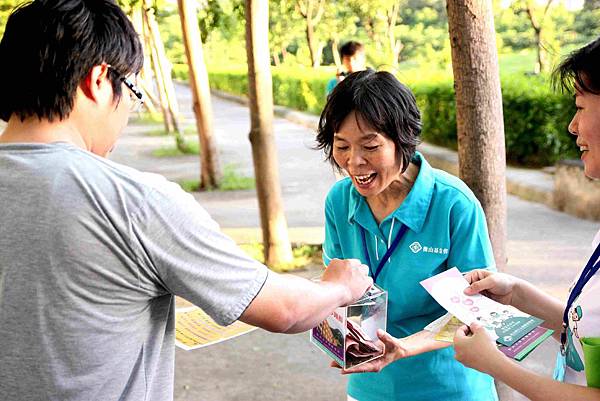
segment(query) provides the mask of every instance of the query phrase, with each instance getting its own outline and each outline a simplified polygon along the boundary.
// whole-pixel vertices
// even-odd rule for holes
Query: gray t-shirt
[[[47,144],[0,144],[0,398],[5,401],[70,400],[130,400],[163,401],[173,399],[174,359],[174,295],[182,296],[200,307],[219,323],[225,325],[237,320],[263,286],[268,274],[266,268],[248,257],[228,238],[219,232],[219,227],[190,195],[158,175],[143,173],[96,156],[66,143]]]

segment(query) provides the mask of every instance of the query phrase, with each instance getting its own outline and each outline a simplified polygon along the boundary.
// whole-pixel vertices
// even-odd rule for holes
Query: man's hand
[[[373,282],[372,278],[368,276],[368,267],[356,259],[346,259],[348,260],[332,259],[322,276],[321,281],[327,283],[342,286],[345,288],[347,295],[345,304],[349,304],[361,298],[368,289],[372,286]]]
[[[500,303],[507,305],[511,305],[516,287],[517,287],[518,279],[509,275],[501,273],[496,273],[485,270],[478,270],[480,269],[471,271],[465,275],[465,278],[471,285],[465,289],[464,293],[468,295],[473,295],[479,293]]]
[[[455,359],[466,366],[488,374],[492,374],[492,370],[499,358],[507,358],[498,349],[496,343],[489,335],[485,328],[477,323],[473,323],[470,327],[466,326],[462,326],[456,331],[454,339]]]

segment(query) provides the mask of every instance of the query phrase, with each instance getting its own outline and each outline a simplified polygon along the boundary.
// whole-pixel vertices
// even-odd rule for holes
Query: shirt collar
[[[420,232],[424,224],[432,199],[435,179],[433,174],[433,170],[429,163],[425,160],[420,152],[415,152],[412,162],[420,166],[419,173],[407,197],[397,209],[383,221],[394,217],[407,226],[413,231]],[[351,184],[350,189],[348,220],[349,223],[356,222],[371,232],[378,232],[379,228],[372,214],[365,198]]]

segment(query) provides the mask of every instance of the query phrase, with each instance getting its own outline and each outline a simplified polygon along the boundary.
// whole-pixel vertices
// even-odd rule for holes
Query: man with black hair
[[[338,70],[335,77],[330,80],[327,85],[326,92],[328,97],[336,85],[348,75],[357,71],[361,71],[366,69],[366,57],[364,47],[362,43],[355,41],[347,41],[340,49],[340,55],[343,68],[342,70]]]
[[[169,400],[173,398],[174,354],[174,295],[180,295],[202,308],[219,323],[226,325],[238,319],[270,331],[291,333],[304,331],[317,324],[336,308],[358,299],[373,282],[358,261],[334,261],[325,272],[320,283],[274,273],[239,250],[189,194],[160,176],[140,172],[105,159],[125,126],[131,109],[139,106],[143,98],[134,81],[144,61],[138,35],[121,9],[112,0],[37,0],[17,8],[9,18],[0,45],[0,78],[4,96],[0,97],[0,117],[8,123],[0,138],[0,395],[1,400]]]

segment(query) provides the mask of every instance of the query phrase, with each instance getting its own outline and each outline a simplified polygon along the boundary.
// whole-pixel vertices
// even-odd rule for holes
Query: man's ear
[[[86,98],[96,103],[101,104],[112,103],[113,95],[113,91],[112,84],[108,76],[109,72],[109,66],[104,63],[103,64],[94,66],[85,77],[80,84],[80,88]]]

